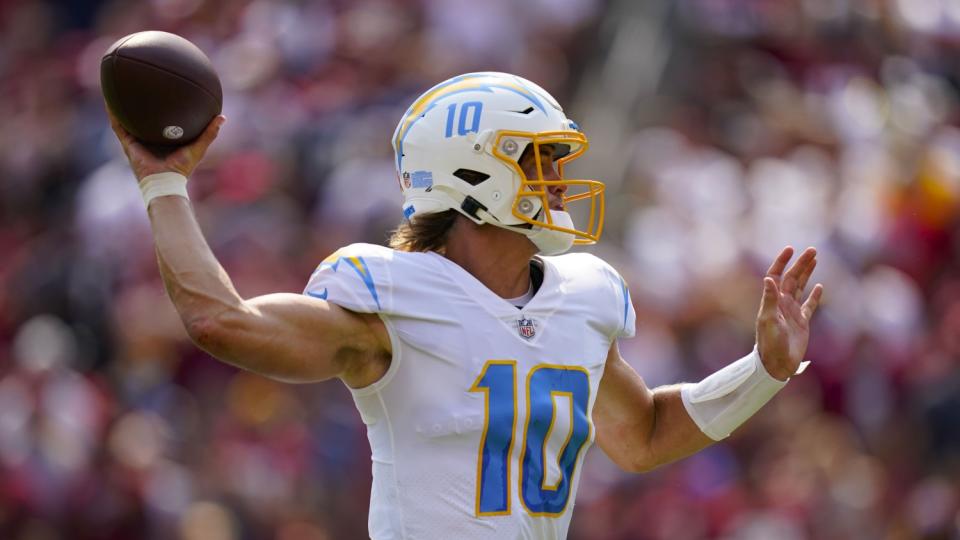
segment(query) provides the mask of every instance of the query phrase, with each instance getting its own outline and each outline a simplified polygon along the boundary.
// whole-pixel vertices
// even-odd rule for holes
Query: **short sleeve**
[[[635,336],[636,315],[627,283],[616,269],[605,261],[589,253],[573,253],[544,259],[553,262],[563,275],[565,293],[585,317],[587,322],[612,340],[619,338],[627,338]]]
[[[305,295],[321,299],[353,311],[364,313],[381,313],[389,310],[391,279],[389,261],[393,252],[389,248],[368,244],[352,244],[336,251],[321,262],[311,276],[303,292]]]
[[[620,298],[622,306],[622,322],[620,326],[620,331],[615,335],[619,338],[627,338],[634,337],[636,329],[636,315],[629,289],[624,278],[617,273],[617,277],[619,282]]]
[[[607,321],[609,321],[610,335],[615,338],[629,338],[635,336],[636,315],[627,283],[620,273],[611,265],[601,259],[594,257],[595,263],[599,265],[599,273],[606,285],[606,290],[611,291],[612,295],[606,295],[607,300],[605,306],[611,312]]]

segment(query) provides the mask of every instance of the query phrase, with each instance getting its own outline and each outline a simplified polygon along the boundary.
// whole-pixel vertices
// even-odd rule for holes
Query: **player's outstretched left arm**
[[[793,249],[787,246],[774,261],[763,281],[763,294],[756,326],[757,347],[751,354],[731,364],[696,384],[682,384],[649,389],[639,375],[623,360],[615,343],[610,349],[593,414],[598,444],[613,461],[626,470],[642,472],[687,456],[727,436],[772,397],[799,368],[807,347],[810,321],[824,292],[821,284],[815,285],[809,296],[803,301],[803,291],[816,265],[816,251],[809,247],[788,270],[784,271],[793,254]]]

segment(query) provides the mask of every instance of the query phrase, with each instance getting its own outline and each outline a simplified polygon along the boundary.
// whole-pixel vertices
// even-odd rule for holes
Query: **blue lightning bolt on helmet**
[[[594,244],[601,235],[604,216],[604,184],[598,180],[564,179],[563,166],[581,156],[588,147],[588,141],[574,122],[568,119],[557,102],[541,87],[523,78],[505,73],[481,72],[461,75],[438,84],[419,97],[404,114],[395,131],[393,139],[398,177],[404,198],[403,209],[406,217],[455,209],[478,224],[491,224],[526,235],[545,254],[563,253],[574,244]],[[519,164],[520,157],[530,144],[535,155],[540,155],[540,145],[552,145],[560,180],[546,180],[537,159],[537,178],[527,178]],[[565,186],[564,211],[550,209],[547,190],[552,186]],[[584,227],[577,228],[567,210],[571,203],[581,203],[586,214]]]

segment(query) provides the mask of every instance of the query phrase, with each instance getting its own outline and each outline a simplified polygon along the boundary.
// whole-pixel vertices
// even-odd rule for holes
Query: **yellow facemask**
[[[602,234],[604,219],[604,197],[605,185],[598,180],[564,179],[564,166],[582,155],[590,145],[586,136],[576,131],[541,132],[537,133],[517,131],[498,131],[494,143],[493,152],[496,157],[514,169],[522,180],[515,198],[511,213],[517,218],[529,224],[574,235],[574,245],[588,245],[596,243]],[[551,214],[548,189],[555,186],[567,188],[562,196],[563,208],[569,212],[570,204],[588,201],[586,225],[583,229],[563,227],[555,224]],[[556,180],[548,180],[544,178],[542,162],[539,158],[541,145],[551,145],[557,148],[569,147],[569,152],[556,159],[557,172],[560,178]],[[518,160],[509,154],[517,155],[519,148],[525,148],[517,140],[533,145],[537,174],[537,178],[527,178]],[[538,198],[543,210],[532,217],[528,215],[533,208],[530,198]],[[578,208],[585,208],[581,203]]]

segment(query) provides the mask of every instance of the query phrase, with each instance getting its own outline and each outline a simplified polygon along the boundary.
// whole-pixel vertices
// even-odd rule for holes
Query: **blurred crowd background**
[[[402,111],[421,91],[456,73],[479,70],[513,71],[551,90],[592,139],[591,151],[573,167],[578,177],[598,177],[609,185],[606,237],[594,250],[628,277],[638,315],[638,337],[621,344],[624,354],[651,386],[699,378],[750,350],[762,272],[782,245],[817,246],[821,259],[814,278],[827,286],[807,356],[814,364],[732,438],[684,461],[641,476],[621,473],[597,449],[588,454],[571,532],[572,539],[960,539],[960,53],[960,4],[953,0],[485,0],[150,0],[0,0],[0,532],[0,538],[16,540],[95,539],[348,539],[365,537],[370,478],[366,433],[347,393],[338,383],[286,386],[219,364],[191,345],[162,289],[139,191],[107,123],[98,86],[99,57],[115,39],[137,30],[158,29],[180,33],[207,51],[222,78],[228,122],[190,186],[207,239],[244,296],[301,289],[316,263],[339,246],[354,241],[382,242],[401,217],[389,138]]]

